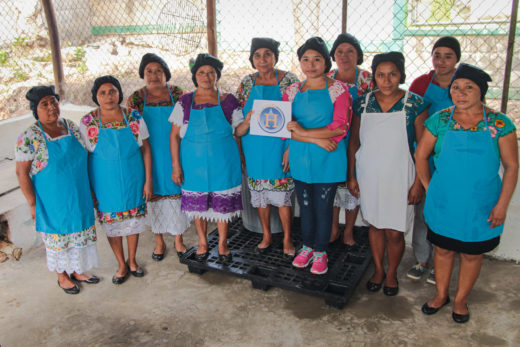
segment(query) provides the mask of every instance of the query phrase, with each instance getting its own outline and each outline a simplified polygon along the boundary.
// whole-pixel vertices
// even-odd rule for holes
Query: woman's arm
[[[423,197],[423,188],[419,176],[416,171],[415,181],[414,182],[409,190],[408,199],[409,204],[415,205],[420,203]],[[427,118],[429,113],[425,110],[417,116],[414,121],[414,125],[416,137],[416,141],[418,144],[421,138],[424,132],[424,122]]]
[[[180,162],[180,133],[181,127],[174,124],[172,124],[170,135],[170,150],[172,161],[172,180],[178,185],[180,186],[184,183],[183,172]]]
[[[357,198],[359,198],[359,186],[355,175],[356,159],[355,155],[358,150],[360,146],[359,132],[360,128],[360,117],[355,114],[352,118],[351,128],[351,132],[348,145],[347,154],[348,165],[347,166],[347,187],[351,194]]]
[[[250,110],[244,119],[235,129],[235,136],[240,137],[246,135],[250,127],[250,122],[252,114],[253,114],[253,110]]]
[[[501,160],[504,169],[502,187],[500,195],[497,203],[491,211],[488,220],[491,224],[491,229],[504,223],[510,201],[515,189],[518,178],[518,170],[519,166],[518,157],[518,145],[516,133],[514,130],[513,132],[499,138],[498,142]]]
[[[433,151],[437,138],[426,128],[423,133],[420,142],[418,143],[416,151],[414,156],[417,175],[419,179],[424,187],[425,191],[427,191],[431,177],[430,171],[430,167],[428,159],[430,155]]]
[[[334,151],[338,146],[336,142],[332,140],[328,139],[320,138],[306,137],[300,136],[296,134],[293,133],[291,139],[294,140],[302,142],[311,143],[315,144],[324,149],[330,152]]]
[[[147,202],[152,198],[153,192],[153,186],[152,163],[152,158],[150,145],[148,139],[144,139],[141,147],[140,147],[143,159],[145,170],[145,183],[143,191],[143,196]]]
[[[421,139],[424,132],[424,123],[428,117],[428,112],[429,111],[425,110],[423,112],[418,115],[415,119],[414,124],[416,136],[416,142],[419,143]]]
[[[32,165],[32,161],[16,161],[16,173],[20,187],[30,207],[31,215],[32,219],[35,220],[35,212],[36,200],[33,187],[32,181],[29,174]]]
[[[301,126],[297,121],[292,121],[287,124],[287,129],[300,137],[306,137],[320,139],[328,139],[345,134],[346,130],[342,127],[335,128],[334,130],[330,130],[327,126],[319,128],[311,129],[306,129]]]

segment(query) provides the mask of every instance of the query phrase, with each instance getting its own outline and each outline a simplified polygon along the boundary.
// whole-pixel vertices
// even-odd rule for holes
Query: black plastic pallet
[[[310,273],[309,268],[299,270],[291,265],[292,260],[284,258],[283,253],[282,234],[274,234],[271,248],[264,254],[260,254],[254,250],[261,241],[263,235],[243,229],[241,218],[230,224],[228,242],[232,255],[232,262],[227,264],[220,261],[218,257],[218,233],[216,229],[208,235],[209,255],[205,261],[199,261],[195,259],[196,247],[191,248],[180,259],[181,263],[188,265],[188,269],[192,273],[202,274],[206,271],[215,271],[251,280],[253,288],[266,290],[274,286],[310,295],[324,298],[326,304],[339,309],[344,307],[366,270],[372,258],[368,240],[368,227],[354,227],[354,237],[358,245],[353,247],[346,247],[339,241],[328,246],[328,272],[323,275],[314,275]],[[293,241],[297,250],[301,247],[301,236],[299,218],[294,219],[292,231]]]

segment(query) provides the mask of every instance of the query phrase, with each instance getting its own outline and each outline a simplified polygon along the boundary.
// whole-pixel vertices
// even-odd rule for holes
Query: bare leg
[[[122,237],[108,237],[108,240],[111,247],[118,263],[118,270],[115,275],[117,277],[124,277],[126,274],[128,270],[125,262],[123,245],[122,242]]]
[[[291,234],[291,226],[292,212],[290,206],[280,206],[278,209],[284,235],[283,242],[283,250],[284,254],[295,254],[295,249],[292,241]]]
[[[398,287],[397,276],[397,270],[403,256],[405,247],[404,233],[394,230],[389,229],[385,229],[385,235],[387,243],[388,267],[386,281],[386,286],[391,287]]]
[[[345,228],[343,238],[343,243],[351,246],[356,244],[356,243],[353,236],[353,231],[355,223],[359,210],[359,205],[352,210],[345,210]]]
[[[384,230],[378,229],[371,225],[369,228],[369,240],[374,262],[375,267],[375,271],[373,275],[369,281],[378,284],[383,281],[385,274],[383,265],[383,261],[385,250],[385,235]]]
[[[196,254],[203,254],[207,252],[208,251],[207,230],[207,220],[199,218],[195,218],[194,220],[197,233],[199,239],[198,244],[198,248]]]
[[[163,234],[155,234],[155,248],[153,253],[158,254],[163,254],[166,247],[163,236]]]
[[[260,244],[257,245],[258,248],[263,249],[264,249],[270,246],[272,239],[272,237],[270,229],[270,206],[268,205],[265,207],[258,207],[257,210],[262,228],[263,230],[263,238]]]
[[[453,312],[464,315],[468,313],[467,306],[467,297],[472,289],[479,275],[481,269],[483,256],[482,254],[478,255],[473,255],[462,253],[460,255],[460,266],[458,284],[457,292],[455,298]]]
[[[61,273],[57,273],[58,281],[60,286],[65,289],[70,289],[74,287],[75,285],[75,283],[70,279],[69,275],[65,272]]]
[[[128,257],[128,264],[131,271],[136,271],[140,268],[136,262],[136,252],[138,244],[139,234],[133,234],[128,236],[127,235]]]
[[[331,235],[329,241],[330,242],[334,242],[339,236],[339,223],[340,207],[333,206],[333,218],[332,222]]]
[[[177,252],[185,252],[187,249],[183,241],[183,237],[181,233],[180,235],[175,235],[175,238],[174,245]]]
[[[218,230],[219,238],[218,252],[222,255],[226,255],[230,253],[227,242],[228,226],[228,222],[217,222],[217,226]]]
[[[434,266],[435,272],[436,286],[437,290],[436,295],[433,300],[428,301],[428,306],[436,308],[440,307],[447,301],[449,286],[450,282],[452,273],[455,256],[455,252],[450,250],[445,249],[435,246],[434,255]]]

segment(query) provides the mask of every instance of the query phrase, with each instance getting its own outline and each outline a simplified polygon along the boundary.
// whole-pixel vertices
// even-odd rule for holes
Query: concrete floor
[[[116,262],[104,235],[99,231],[98,249],[101,267],[92,271],[103,278],[98,285],[83,285],[80,295],[67,295],[56,285],[56,276],[46,269],[44,247],[25,250],[20,261],[11,260],[0,265],[0,345],[4,347],[15,346],[72,346],[79,345],[250,346],[369,346],[373,345],[396,346],[514,346],[520,344],[520,265],[486,258],[481,275],[470,297],[471,321],[464,325],[455,324],[451,318],[451,307],[446,307],[433,316],[426,316],[420,312],[421,305],[434,294],[434,286],[422,282],[412,282],[404,274],[413,263],[412,251],[408,247],[400,269],[400,294],[396,297],[385,297],[382,292],[372,293],[366,292],[365,285],[372,271],[370,267],[349,303],[342,311],[326,306],[323,300],[275,288],[265,292],[253,289],[249,281],[208,272],[201,276],[188,273],[186,266],[180,264],[171,246],[174,238],[167,236],[169,254],[162,262],[154,262],[151,258],[153,247],[153,236],[150,231],[141,236],[138,252],[138,263],[147,271],[144,278],[131,278],[121,286],[111,284],[111,278],[116,269]],[[195,244],[195,232],[191,230],[186,233],[186,245]],[[454,284],[450,294],[454,297]]]

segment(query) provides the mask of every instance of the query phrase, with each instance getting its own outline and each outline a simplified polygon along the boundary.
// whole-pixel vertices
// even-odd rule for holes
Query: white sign
[[[292,103],[287,101],[259,100],[254,100],[252,111],[254,111],[251,118],[250,127],[250,134],[255,135],[275,137],[291,138],[291,132],[287,130],[287,125],[290,120],[291,122]]]

